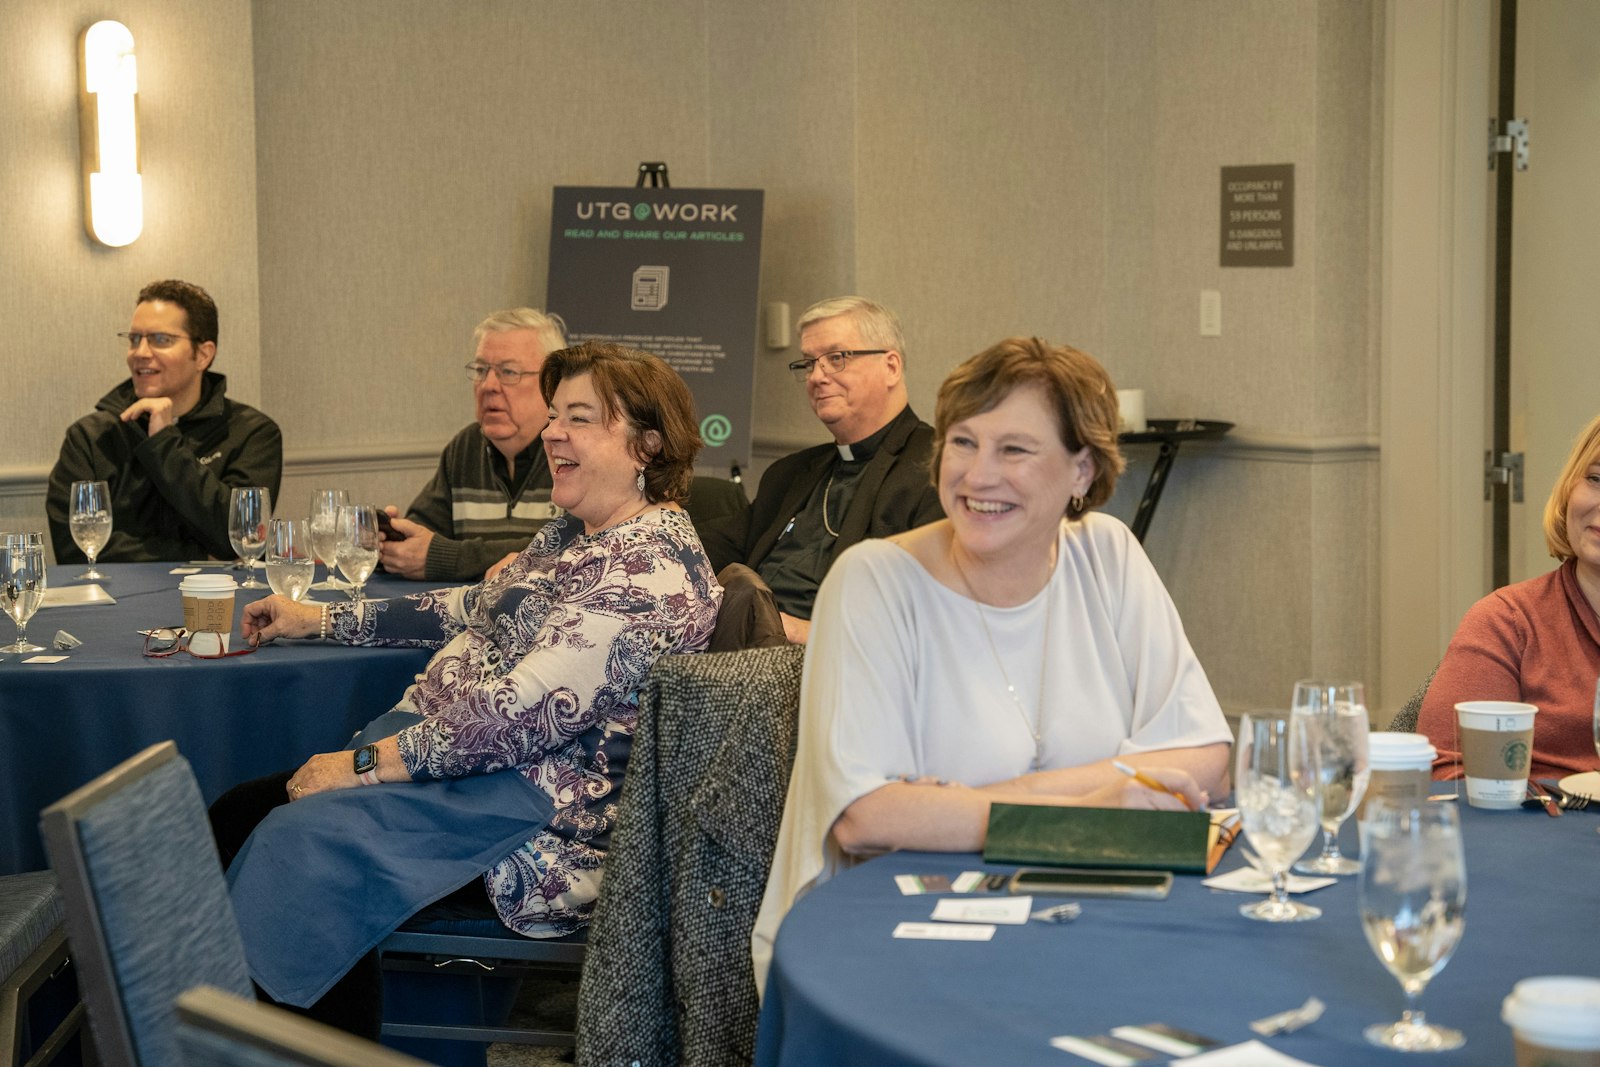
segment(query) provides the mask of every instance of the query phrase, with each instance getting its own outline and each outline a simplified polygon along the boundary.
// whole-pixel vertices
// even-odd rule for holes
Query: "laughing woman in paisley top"
[[[528,548],[490,581],[335,610],[271,597],[245,607],[242,632],[262,638],[327,636],[345,644],[439,649],[390,714],[364,732],[358,750],[317,755],[292,774],[245,784],[213,806],[213,823],[229,870],[253,976],[266,994],[341,1027],[374,1036],[381,987],[368,946],[400,920],[464,881],[449,901],[493,915],[524,936],[550,937],[581,929],[593,907],[637,713],[636,694],[660,655],[703,650],[714,626],[721,592],[687,515],[680,507],[700,445],[687,386],[664,362],[633,349],[589,343],[551,354],[540,375],[552,411],[543,438],[554,480],[552,499],[569,514],[543,527]],[[426,825],[443,853],[462,851],[463,876],[448,886],[410,884],[432,861],[398,861],[389,844],[353,831],[326,856],[301,854],[334,821],[340,826],[384,826],[405,819],[405,836],[413,836],[418,797],[434,797]],[[300,953],[285,951],[284,944],[321,944],[348,931],[353,949],[346,978],[298,972]],[[390,886],[370,887],[373,868],[397,873],[401,914],[367,921]],[[332,871],[324,880],[337,888],[359,869],[362,896],[338,898],[338,888],[301,889],[301,879],[320,879],[319,863]],[[507,809],[527,810],[525,824],[499,825]],[[402,782],[402,789],[360,790],[359,785]],[[287,892],[304,896],[304,908],[280,901]],[[404,812],[370,809],[389,803],[406,805]],[[273,863],[294,875],[274,881]]]

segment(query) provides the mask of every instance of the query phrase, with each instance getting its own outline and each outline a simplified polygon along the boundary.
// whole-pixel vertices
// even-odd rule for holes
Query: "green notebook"
[[[1208,813],[1002,804],[992,804],[983,858],[986,862],[1014,864],[1171,871],[1177,873],[1207,873],[1213,821]]]

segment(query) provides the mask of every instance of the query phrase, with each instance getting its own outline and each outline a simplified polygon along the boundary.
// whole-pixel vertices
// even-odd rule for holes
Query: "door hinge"
[[[1496,169],[1497,155],[1514,152],[1514,166],[1516,171],[1521,172],[1529,170],[1530,138],[1529,122],[1525,119],[1513,119],[1506,122],[1502,132],[1496,119],[1490,118],[1489,123],[1489,143],[1488,166],[1491,171]]]
[[[1496,464],[1492,450],[1485,452],[1484,485],[1485,501],[1492,500],[1493,487],[1496,484],[1509,484],[1511,492],[1511,503],[1522,503],[1524,499],[1524,454],[1519,452],[1501,453]]]

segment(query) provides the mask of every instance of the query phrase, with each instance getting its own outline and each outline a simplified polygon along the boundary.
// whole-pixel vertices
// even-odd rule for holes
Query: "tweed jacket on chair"
[[[579,999],[577,1064],[659,1067],[749,1064],[753,1057],[758,1005],[748,946],[775,846],[794,753],[803,647],[790,646],[718,654],[667,656],[658,661],[641,694],[638,723],[612,844],[590,933]]]

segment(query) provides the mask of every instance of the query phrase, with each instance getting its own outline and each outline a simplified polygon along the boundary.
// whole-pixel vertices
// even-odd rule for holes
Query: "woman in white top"
[[[1169,597],[1141,547],[1123,523],[1089,510],[1109,500],[1124,463],[1117,447],[1118,411],[1113,384],[1101,365],[1083,352],[1035,339],[1011,338],[966,361],[940,386],[932,473],[947,518],[890,539],[863,542],[840,556],[818,592],[802,688],[798,748],[780,835],[753,941],[759,990],[779,923],[796,897],[854,859],[895,849],[975,852],[983,847],[991,802],[1178,809],[1224,790],[1231,733]],[[1112,767],[1113,758],[1135,766],[1174,792],[1148,790]]]

